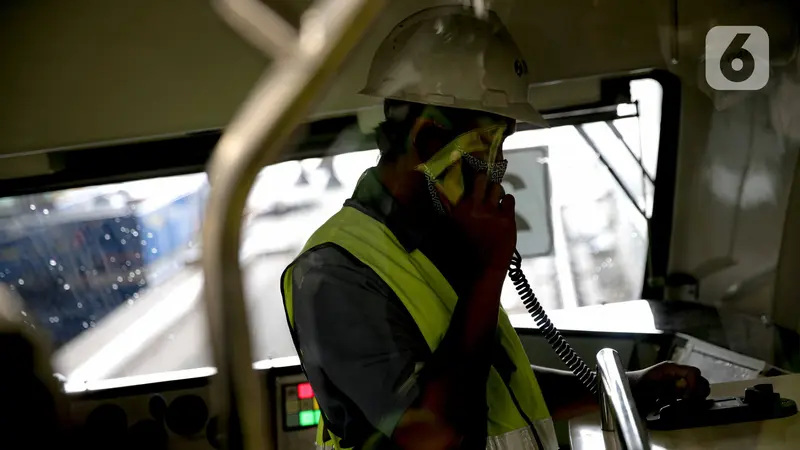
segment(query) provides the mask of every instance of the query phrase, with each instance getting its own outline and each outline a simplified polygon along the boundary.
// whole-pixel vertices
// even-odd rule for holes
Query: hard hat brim
[[[547,122],[538,111],[529,104],[513,104],[506,108],[499,108],[495,111],[492,112],[510,117],[520,122],[524,122],[542,128],[550,127]],[[509,113],[503,113],[503,111],[508,111]],[[489,107],[486,109],[492,111]]]
[[[548,128],[549,126],[547,122],[537,110],[531,105],[527,103],[515,103],[500,107],[490,106],[485,105],[478,102],[459,101],[455,104],[440,102],[432,100],[421,101],[417,99],[410,99],[405,96],[386,96],[365,87],[359,94],[374,97],[380,97],[429,105],[464,109],[482,112],[488,112],[513,119],[519,122],[525,122],[540,128]]]

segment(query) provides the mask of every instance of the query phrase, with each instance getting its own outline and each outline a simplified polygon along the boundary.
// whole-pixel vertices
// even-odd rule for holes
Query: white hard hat
[[[544,119],[528,101],[528,66],[518,48],[497,15],[490,11],[485,19],[478,18],[471,11],[460,6],[441,6],[423,10],[409,17],[397,25],[379,47],[373,59],[366,87],[360,92],[365,95],[449,107],[489,112],[536,125],[546,126]]]

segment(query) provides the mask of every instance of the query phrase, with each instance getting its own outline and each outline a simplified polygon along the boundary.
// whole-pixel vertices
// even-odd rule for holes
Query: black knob
[[[771,384],[760,384],[745,390],[744,402],[752,407],[763,408],[769,408],[776,404],[776,402],[780,400],[779,394],[775,393]]]
[[[759,384],[754,386],[754,389],[759,392],[766,394],[771,394],[774,392],[773,389],[773,385],[771,384]]]
[[[220,425],[220,421],[219,417],[212,417],[209,421],[206,430],[206,438],[208,442],[213,448],[218,450],[224,448],[242,448],[244,444],[241,433],[236,431],[232,432],[230,430],[224,431]]]
[[[128,430],[129,438],[129,448],[132,450],[142,450],[146,449],[159,450],[166,450],[168,446],[168,435],[162,424],[152,419],[145,419],[136,423]]]
[[[179,397],[172,401],[167,410],[165,418],[167,426],[175,433],[184,436],[189,436],[194,435],[202,431],[205,426],[208,419],[209,412],[206,403],[201,397],[194,395],[185,395]]]
[[[206,430],[206,438],[209,444],[215,449],[221,449],[221,445],[222,437],[221,433],[219,429],[219,421],[218,417],[212,417],[209,421]]]
[[[165,400],[161,395],[155,395],[151,397],[148,403],[148,407],[150,415],[155,419],[159,421],[163,421],[165,417],[167,409],[167,404]]]
[[[105,437],[119,437],[125,435],[127,428],[127,415],[123,409],[119,406],[114,404],[103,404],[94,409],[88,416],[85,424],[88,432]]]
[[[109,448],[116,448],[122,445],[126,442],[127,424],[127,415],[123,409],[117,405],[111,404],[104,404],[94,409],[87,417],[85,423],[85,428],[82,434],[85,441],[82,447],[91,450],[103,450]]]

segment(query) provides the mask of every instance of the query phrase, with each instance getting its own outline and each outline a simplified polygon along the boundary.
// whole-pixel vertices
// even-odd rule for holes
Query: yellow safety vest
[[[447,331],[457,300],[457,294],[436,267],[418,250],[407,252],[394,235],[384,224],[352,207],[345,206],[316,231],[307,242],[301,253],[325,243],[335,243],[368,266],[389,285],[411,314],[431,350],[435,350]],[[501,307],[498,320],[498,333],[501,343],[516,367],[507,386],[493,366],[487,381],[488,430],[487,449],[497,450],[537,448],[536,440],[525,419],[515,404],[508,390],[513,391],[520,408],[532,423],[545,449],[558,448],[553,425],[528,358],[515,331]],[[282,275],[284,306],[292,329],[294,325],[292,297],[292,263]],[[331,435],[323,438],[323,422],[319,422],[316,445],[323,448],[340,449],[338,437]]]

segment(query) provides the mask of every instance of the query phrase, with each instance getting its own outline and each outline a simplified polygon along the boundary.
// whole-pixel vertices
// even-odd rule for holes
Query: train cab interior
[[[254,181],[242,209],[238,256],[252,368],[263,391],[266,444],[274,450],[312,449],[322,412],[303,372],[282,307],[280,276],[314,230],[340,209],[363,172],[379,160],[374,128],[385,119],[381,100],[360,95],[379,44],[400,20],[427,7],[449,5],[496,10],[526,58],[530,74],[528,98],[548,123],[547,129],[521,123],[503,145],[510,165],[502,187],[516,198],[517,241],[524,272],[544,309],[578,354],[593,367],[600,349],[616,349],[626,371],[670,360],[698,367],[720,395],[744,395],[745,387],[768,382],[783,396],[800,402],[800,397],[800,218],[800,5],[791,1],[721,0],[571,0],[563,3],[534,0],[376,0],[380,6],[307,109],[266,164],[251,167]],[[135,2],[7,0],[0,5],[0,37],[4,64],[0,76],[0,311],[3,327],[35,339],[44,358],[41,370],[63,399],[76,448],[221,449],[225,438],[211,391],[222,371],[216,363],[205,289],[210,275],[203,232],[212,199],[225,181],[207,175],[229,126],[259,93],[256,87],[293,55],[268,56],[257,44],[258,9],[267,6],[291,29],[306,29],[315,6],[308,0],[142,0]],[[666,432],[652,432],[653,448],[798,448],[800,423],[794,418]],[[726,72],[708,55],[714,28],[754,30],[755,73],[768,75],[763,84],[718,88]],[[507,279],[501,300],[532,364],[561,369],[565,367]],[[560,448],[612,448],[595,417],[555,424]],[[249,9],[253,16],[233,14],[234,6]]]

